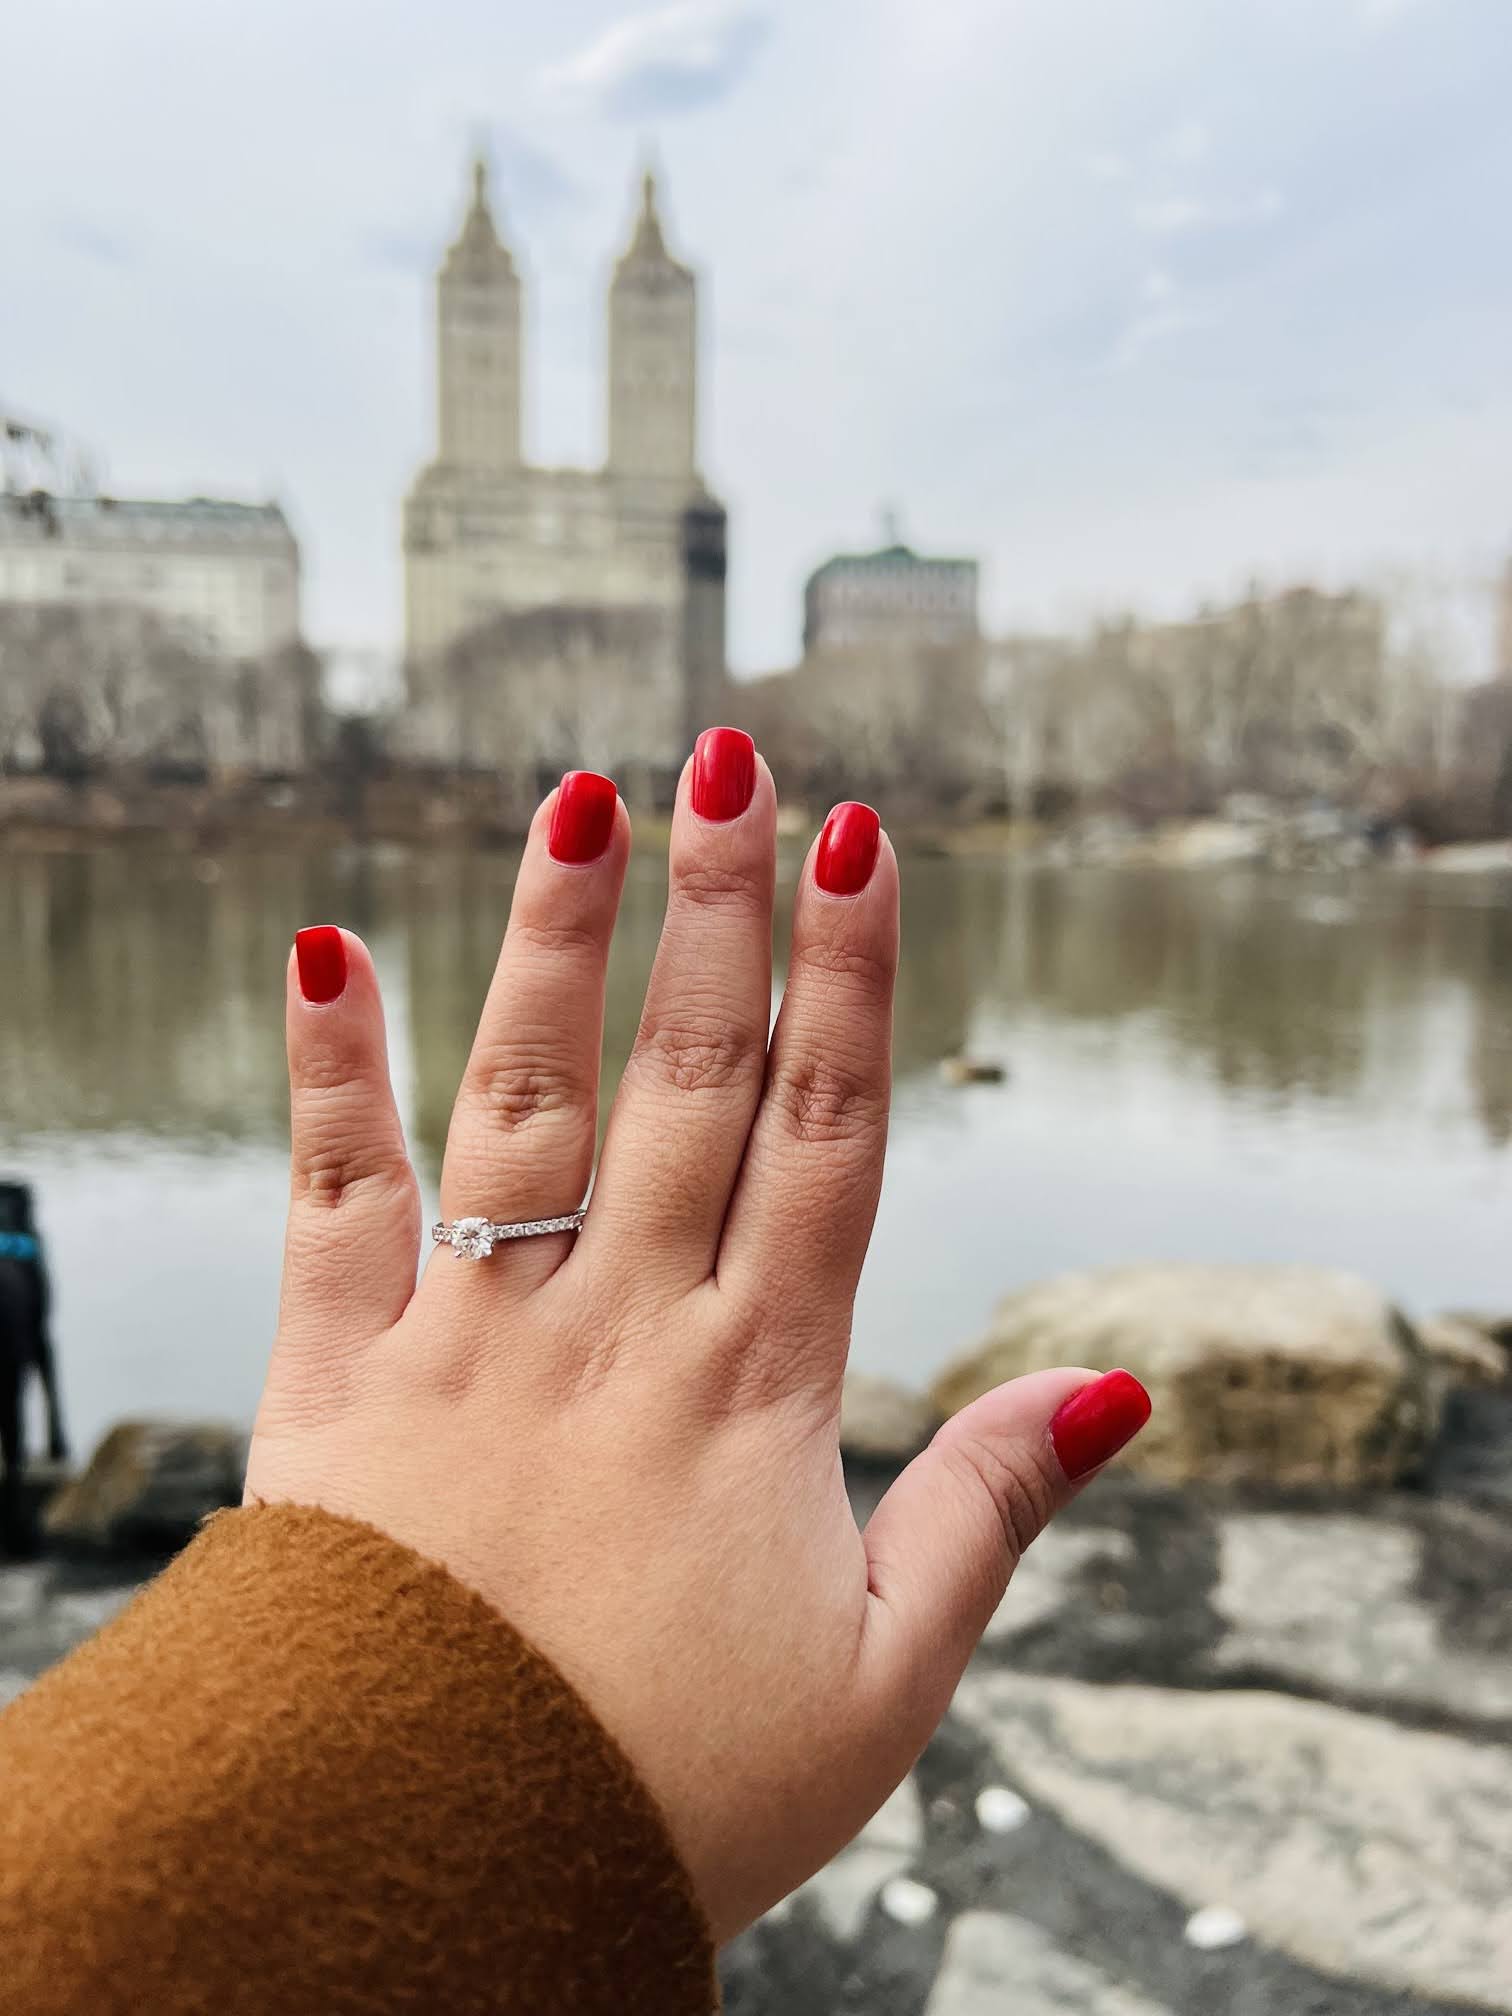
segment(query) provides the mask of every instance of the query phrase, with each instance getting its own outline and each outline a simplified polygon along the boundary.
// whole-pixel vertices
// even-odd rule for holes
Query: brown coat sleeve
[[[318,1512],[282,1506],[224,1513],[112,1623],[0,1715],[0,2009],[15,2016],[377,2016],[530,2012],[530,2016],[707,2016],[717,2003],[708,1933],[659,1813],[622,1753],[558,1673],[473,1592],[372,1529]]]

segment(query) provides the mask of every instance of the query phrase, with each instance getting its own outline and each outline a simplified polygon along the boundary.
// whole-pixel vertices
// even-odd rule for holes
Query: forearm
[[[370,1528],[287,1506],[224,1514],[104,1632],[43,1678],[0,1719],[0,1969],[10,2016],[267,2012],[514,2011],[708,2016],[716,2000],[708,1935],[659,1813],[620,1751],[556,1671],[471,1591]]]

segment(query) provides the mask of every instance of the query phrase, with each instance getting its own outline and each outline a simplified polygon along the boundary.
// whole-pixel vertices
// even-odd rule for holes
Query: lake
[[[1417,1313],[1456,1304],[1512,1306],[1512,918],[1502,882],[1406,869],[1331,875],[1038,866],[1017,860],[905,858],[895,1123],[877,1235],[857,1308],[854,1363],[918,1384],[975,1337],[1003,1291],[1065,1267],[1159,1258],[1318,1262],[1363,1270]],[[69,1427],[83,1449],[114,1419],[137,1412],[252,1417],[274,1318],[287,1170],[281,985],[290,936],[301,923],[338,919],[368,938],[385,988],[396,1082],[431,1216],[447,1117],[506,915],[515,862],[504,853],[189,854],[137,846],[1,856],[0,1170],[35,1182],[56,1285],[58,1335]],[[634,857],[612,967],[605,1064],[612,1085],[632,1040],[664,900],[665,863],[649,850]],[[1003,1086],[946,1087],[938,1060],[964,1048],[1008,1067]],[[801,858],[795,847],[781,867],[789,891]]]

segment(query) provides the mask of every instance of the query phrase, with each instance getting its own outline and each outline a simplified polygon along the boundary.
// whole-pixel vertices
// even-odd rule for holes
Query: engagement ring
[[[477,1260],[488,1257],[496,1245],[507,1241],[564,1232],[578,1232],[586,1216],[586,1206],[569,1214],[536,1220],[507,1223],[495,1223],[480,1217],[467,1217],[448,1222],[438,1222],[431,1227],[434,1243],[449,1245],[457,1257]]]

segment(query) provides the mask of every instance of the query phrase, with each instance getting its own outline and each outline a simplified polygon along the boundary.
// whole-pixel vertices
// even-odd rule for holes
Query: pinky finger
[[[331,925],[299,932],[287,981],[287,1039],[291,1092],[291,1196],[285,1256],[281,1328],[287,1337],[329,1340],[370,1335],[396,1322],[414,1290],[419,1250],[419,1199],[389,1078],[382,1006],[372,960],[360,938]]]

